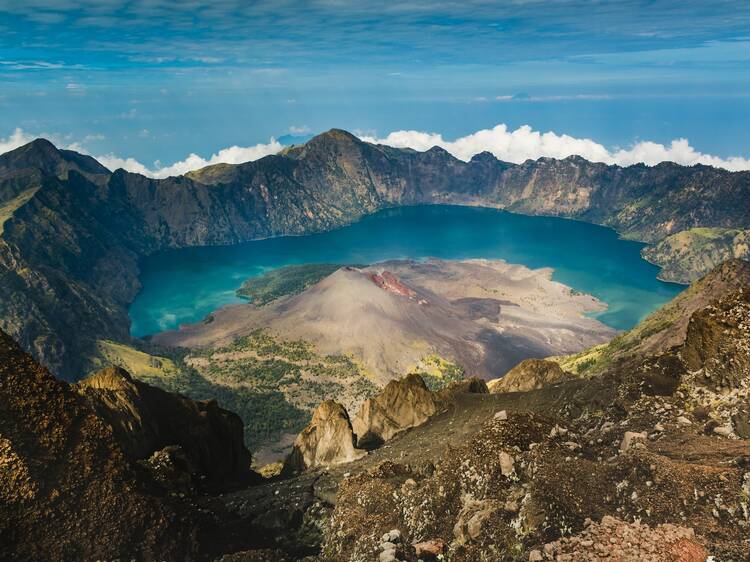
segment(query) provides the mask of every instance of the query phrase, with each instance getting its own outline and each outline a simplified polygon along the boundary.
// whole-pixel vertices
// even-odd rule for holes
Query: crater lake
[[[658,280],[659,268],[641,258],[642,243],[622,239],[612,229],[579,221],[561,218],[515,214],[496,209],[455,206],[416,206],[385,210],[363,218],[356,223],[331,231],[300,236],[283,236],[227,246],[197,247],[166,251],[145,258],[140,264],[142,289],[130,307],[131,334],[140,337],[199,321],[221,306],[242,301],[235,292],[246,279],[285,265],[311,263],[368,264],[391,259],[410,258],[468,259],[473,258],[501,259],[532,268],[550,267],[554,269],[553,278],[575,290],[591,294],[607,304],[607,310],[594,315],[602,322],[619,330],[629,329],[655,309],[677,295],[685,286]]]

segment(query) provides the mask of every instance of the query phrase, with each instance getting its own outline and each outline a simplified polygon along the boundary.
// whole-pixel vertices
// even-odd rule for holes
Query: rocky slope
[[[234,522],[222,502],[213,501],[228,490],[246,487],[259,479],[249,469],[250,456],[242,443],[242,427],[236,415],[218,408],[215,403],[197,403],[138,382],[120,370],[110,368],[75,385],[60,381],[26,354],[10,337],[0,330],[0,560],[131,560],[158,561],[211,560],[234,551],[262,547],[267,539],[253,526],[243,526],[241,536],[235,536]]]
[[[557,215],[610,225],[628,237],[655,243],[671,234],[697,227],[745,229],[750,215],[750,172],[733,173],[705,166],[682,167],[668,162],[652,167],[638,165],[625,168],[592,163],[576,157],[530,161],[517,165],[501,162],[486,152],[462,163],[440,148],[419,152],[367,144],[342,130],[331,130],[281,154],[245,164],[214,166],[179,177],[156,180],[118,170],[111,174],[90,158],[56,148],[42,139],[0,156],[0,197],[2,228],[0,241],[0,326],[55,372],[71,378],[91,368],[91,357],[97,354],[93,335],[128,342],[126,309],[138,290],[138,257],[165,249],[195,245],[226,244],[262,237],[319,231],[350,223],[365,214],[390,206],[424,203],[488,205],[526,213]]]
[[[750,450],[744,411],[750,387],[750,285],[727,292],[692,313],[681,342],[663,351],[642,355],[628,364],[615,364],[592,379],[564,381],[526,392],[464,396],[459,416],[480,410],[486,412],[484,422],[458,442],[446,431],[455,419],[448,411],[390,442],[390,449],[361,467],[347,466],[351,476],[341,481],[324,543],[324,560],[371,561],[374,551],[380,560],[417,560],[416,545],[429,545],[450,560],[628,560],[704,560],[708,554],[721,561],[748,560],[750,549],[746,539],[750,522]],[[443,435],[447,446],[428,456],[414,449],[430,435]]]
[[[450,407],[457,396],[469,393],[489,393],[486,383],[480,378],[469,378],[451,383],[435,392],[428,389],[423,379],[418,374],[411,374],[401,379],[391,381],[377,394],[363,403],[352,422],[346,408],[332,400],[325,401],[317,408],[310,423],[297,437],[291,452],[285,460],[282,473],[289,476],[317,467],[330,467],[352,462],[365,456],[367,452],[382,446],[400,433],[423,424],[437,413]]]
[[[146,560],[179,559],[196,559],[195,523],[178,505],[148,489],[127,456],[112,429],[71,386],[56,379],[21,350],[8,336],[0,332],[0,558],[7,560],[50,560],[113,559],[125,556]]]
[[[734,258],[718,266],[671,301],[653,313],[633,329],[619,335],[610,342],[571,356],[550,358],[558,362],[565,371],[585,376],[597,374],[614,363],[626,363],[632,359],[637,360],[645,355],[658,354],[684,341],[689,321],[694,312],[706,306],[712,301],[721,296],[750,284],[750,263]]]

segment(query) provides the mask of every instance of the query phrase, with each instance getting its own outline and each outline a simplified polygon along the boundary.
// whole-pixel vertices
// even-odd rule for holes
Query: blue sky
[[[673,139],[688,138],[692,150],[722,158],[750,155],[750,3],[721,1],[552,1],[518,0],[509,2],[420,0],[382,3],[327,0],[313,2],[217,0],[140,0],[120,1],[0,0],[0,147],[20,127],[23,138],[41,134],[97,155],[129,156],[152,168],[184,159],[191,152],[206,158],[229,146],[248,147],[288,133],[305,134],[339,126],[380,140],[399,130],[440,133],[445,142],[505,123],[510,131],[526,124],[536,131],[592,139],[612,152],[647,140],[668,145]]]

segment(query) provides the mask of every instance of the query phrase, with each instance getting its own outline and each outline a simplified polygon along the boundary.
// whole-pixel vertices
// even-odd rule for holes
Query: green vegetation
[[[342,401],[359,402],[374,395],[378,389],[363,373],[362,369],[347,355],[320,356],[308,341],[280,341],[261,329],[238,339],[228,346],[207,350],[172,350],[157,356],[117,342],[102,340],[97,343],[99,357],[95,360],[98,367],[114,364],[123,367],[140,380],[172,392],[177,392],[197,400],[216,399],[222,407],[235,412],[244,420],[246,445],[252,450],[277,440],[284,433],[299,433],[310,420],[312,410],[325,399],[332,398]]]
[[[144,379],[165,379],[172,378],[178,375],[179,369],[173,360],[165,357],[151,355],[129,346],[108,340],[99,340],[96,345],[101,357],[94,360],[101,367],[115,365],[123,368],[137,378]]]
[[[224,347],[208,350],[192,351],[184,359],[185,364],[194,370],[195,375],[212,385],[207,391],[222,393],[225,407],[237,411],[246,423],[246,439],[252,447],[275,440],[282,433],[297,433],[308,423],[313,409],[322,401],[329,398],[340,400],[345,396],[358,401],[366,399],[377,392],[377,388],[362,373],[360,369],[349,357],[342,355],[319,356],[310,342],[278,340],[263,330],[257,330]],[[194,378],[191,384],[198,384]]]
[[[244,422],[246,444],[251,451],[268,442],[276,439],[283,433],[296,433],[302,430],[309,421],[310,413],[300,409],[289,403],[281,392],[275,391],[259,392],[253,389],[240,386],[229,386],[213,382],[200,374],[196,369],[180,361],[180,376],[169,379],[145,379],[145,381],[173,392],[178,392],[196,400],[216,399],[222,407],[238,414]]]
[[[436,391],[446,386],[452,382],[462,380],[465,376],[465,372],[462,367],[437,355],[431,355],[422,359],[419,364],[412,368],[409,372],[420,375],[429,389],[433,391]]]
[[[685,316],[685,309],[689,303],[704,291],[704,285],[710,281],[702,280],[693,284],[674,299],[648,316],[632,329],[620,334],[609,342],[598,345],[573,355],[548,358],[559,363],[562,369],[567,372],[587,377],[594,376],[602,372],[616,360],[635,354],[648,339],[670,330],[675,323]]]
[[[287,266],[269,271],[260,276],[247,279],[237,291],[238,296],[250,300],[258,306],[262,306],[283,296],[299,294],[308,288],[339,269],[343,265],[333,264],[304,264]]]
[[[35,187],[24,190],[12,199],[4,203],[0,208],[0,235],[3,235],[4,226],[5,222],[13,216],[13,213],[29,201],[34,195],[38,191],[39,187]]]
[[[662,267],[661,277],[665,276],[683,282],[690,282],[696,280],[722,262],[734,257],[750,260],[750,230],[697,227],[672,234],[653,246],[645,248],[642,252],[644,258]]]

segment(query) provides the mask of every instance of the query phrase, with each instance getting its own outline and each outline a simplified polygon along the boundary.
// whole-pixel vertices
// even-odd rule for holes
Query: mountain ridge
[[[14,201],[4,214],[0,246],[0,325],[58,374],[77,379],[89,369],[93,334],[120,341],[129,341],[127,308],[140,287],[138,280],[138,258],[166,249],[200,245],[230,244],[271,236],[313,233],[345,225],[383,208],[417,204],[483,205],[528,214],[554,215],[612,226],[625,237],[653,243],[672,233],[695,227],[747,228],[750,215],[750,172],[732,172],[704,166],[686,167],[665,163],[652,167],[637,165],[625,168],[570,158],[564,160],[544,159],[509,165],[485,154],[464,163],[443,150],[414,151],[367,143],[342,130],[332,130],[279,154],[244,164],[214,166],[179,176],[156,180],[121,170],[112,173],[84,156],[55,149],[42,140],[0,156],[0,202]],[[25,158],[38,152],[59,159],[49,163],[45,157]],[[39,186],[27,201],[16,197]]]

